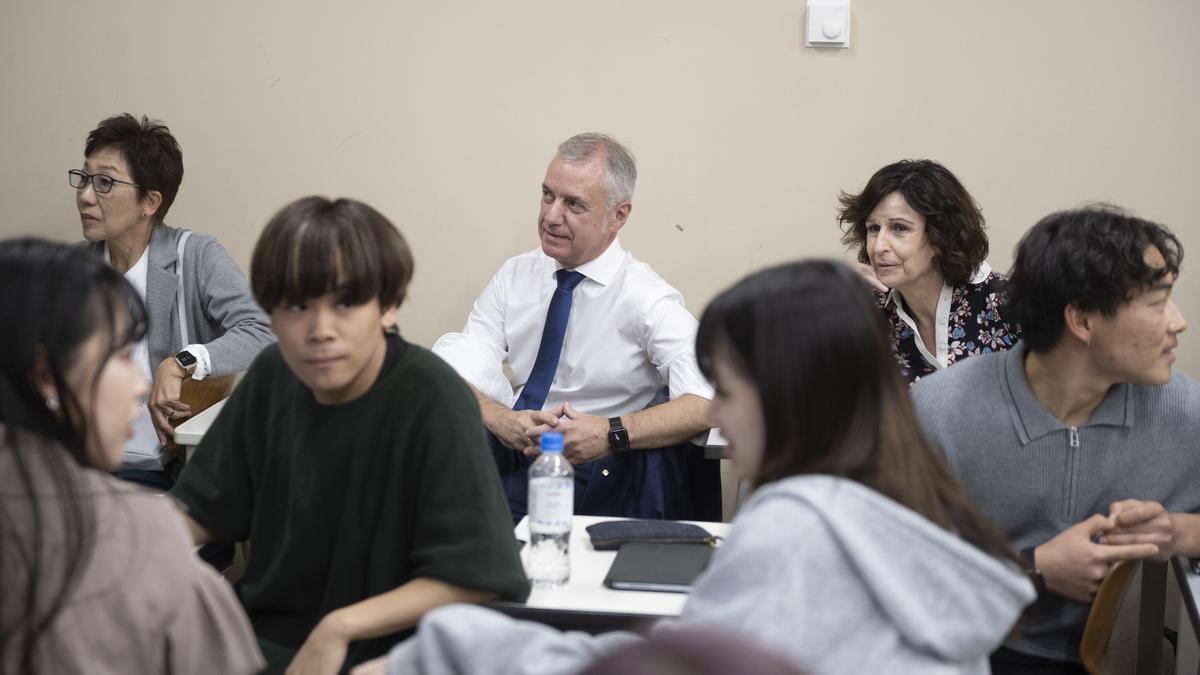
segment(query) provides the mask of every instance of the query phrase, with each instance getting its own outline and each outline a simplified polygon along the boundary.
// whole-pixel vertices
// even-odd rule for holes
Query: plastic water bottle
[[[541,435],[541,454],[528,470],[528,511],[531,540],[526,563],[526,574],[536,586],[551,587],[565,583],[570,575],[569,543],[574,501],[574,471],[572,465],[563,456],[563,438],[561,433],[548,432]]]

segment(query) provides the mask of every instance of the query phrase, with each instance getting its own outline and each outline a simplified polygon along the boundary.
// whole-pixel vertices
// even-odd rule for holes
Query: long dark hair
[[[94,542],[94,516],[81,493],[82,467],[92,466],[87,447],[98,447],[97,431],[65,377],[80,356],[81,347],[96,334],[106,340],[97,371],[91,375],[89,400],[94,401],[99,373],[112,354],[146,335],[146,311],[139,296],[123,277],[85,248],[27,238],[0,242],[0,319],[10,328],[0,332],[0,452],[9,456],[21,491],[15,497],[27,503],[32,522],[14,523],[12,512],[0,511],[0,620],[0,654],[16,649],[18,673],[32,672],[37,642],[50,628],[89,561]],[[61,519],[63,550],[52,550],[46,535],[50,518]],[[44,511],[36,493],[48,482],[61,507]],[[53,384],[55,401],[48,401],[39,383],[49,379]],[[62,564],[61,574],[49,575],[47,560]],[[11,660],[0,659],[0,671]]]
[[[696,349],[702,371],[711,379],[713,354],[719,347],[733,358],[733,367],[754,384],[760,396],[766,434],[762,461],[754,483],[758,486],[799,474],[827,474],[852,479],[894,500],[992,555],[1016,561],[1004,536],[974,508],[940,456],[928,444],[918,426],[907,387],[897,371],[887,330],[875,299],[856,273],[841,263],[816,260],[786,264],[752,274],[716,297],[705,310],[699,326]]]

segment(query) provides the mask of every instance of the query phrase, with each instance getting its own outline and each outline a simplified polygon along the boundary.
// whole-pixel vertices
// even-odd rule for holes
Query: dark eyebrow
[[[85,173],[90,173],[93,175],[108,175],[108,178],[114,178],[104,172],[108,171],[115,173],[120,173],[121,169],[117,168],[112,165],[99,165],[95,167],[96,171],[89,172],[88,169],[81,167]],[[84,167],[88,166],[88,162],[84,162]]]
[[[1153,292],[1158,291],[1166,291],[1170,292],[1173,288],[1174,282],[1158,282],[1152,286],[1150,290]]]

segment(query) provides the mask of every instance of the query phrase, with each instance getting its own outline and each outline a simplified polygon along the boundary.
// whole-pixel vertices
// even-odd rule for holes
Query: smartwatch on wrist
[[[178,352],[175,356],[175,362],[189,375],[193,373],[197,365],[197,358],[191,353],[186,350]]]
[[[1034,585],[1039,597],[1045,595],[1047,592],[1044,576],[1036,566],[1034,556],[1035,547],[1029,547],[1019,551],[1019,557],[1022,563],[1026,576]]]
[[[608,441],[610,449],[613,453],[624,453],[629,451],[630,447],[628,434],[619,417],[609,417],[609,424]]]

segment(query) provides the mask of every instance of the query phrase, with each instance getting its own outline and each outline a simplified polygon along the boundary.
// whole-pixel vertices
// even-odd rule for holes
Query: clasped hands
[[[1128,499],[1111,504],[1109,515],[1097,514],[1069,528],[1037,548],[1035,552],[1035,565],[1044,577],[1047,588],[1058,595],[1080,602],[1091,602],[1105,577],[1121,561],[1148,558],[1163,562],[1174,555],[1179,534],[1173,518],[1159,502]]]
[[[505,446],[522,451],[527,456],[534,456],[540,453],[540,436],[547,431],[556,431],[562,433],[564,438],[564,457],[574,465],[594,460],[609,452],[608,435],[609,427],[608,418],[579,412],[568,402],[550,410],[540,411],[529,410],[508,411],[497,419],[490,430]]]

